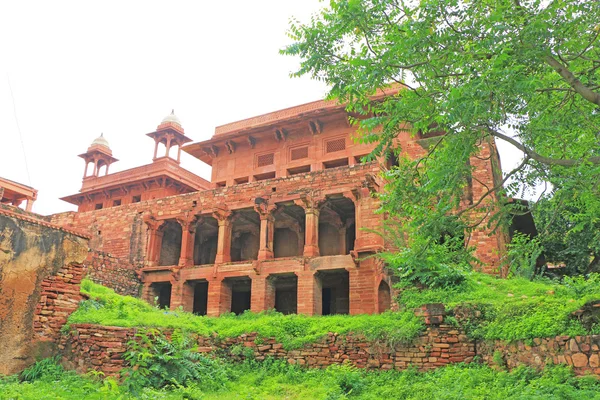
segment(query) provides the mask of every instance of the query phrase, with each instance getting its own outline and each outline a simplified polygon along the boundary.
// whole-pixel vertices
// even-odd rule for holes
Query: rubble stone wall
[[[97,283],[115,290],[115,292],[122,295],[139,296],[141,288],[141,283],[136,272],[141,267],[128,261],[113,256],[109,254],[96,251],[90,251],[85,262],[86,270],[86,277]]]

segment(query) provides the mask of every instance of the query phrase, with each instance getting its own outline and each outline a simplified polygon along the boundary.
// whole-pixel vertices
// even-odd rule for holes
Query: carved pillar
[[[144,222],[148,227],[148,237],[146,257],[146,262],[147,266],[156,266],[158,263],[160,255],[160,250],[162,242],[162,237],[163,233],[161,229],[165,222],[164,220],[157,220],[152,217],[144,218]]]
[[[197,216],[193,215],[189,217],[179,218],[178,217],[177,222],[182,226],[182,236],[181,249],[180,256],[178,264],[180,266],[188,266],[193,265],[193,258],[194,244],[195,234],[196,228]]]
[[[170,310],[175,310],[180,307],[183,307],[183,300],[184,282],[180,276],[180,270],[175,268],[172,273],[172,276],[170,280],[171,286]]]
[[[231,243],[232,225],[231,218],[232,212],[224,208],[213,210],[213,215],[218,222],[218,237],[217,252],[215,260],[215,264],[229,262],[231,261]]]
[[[318,231],[319,223],[320,207],[323,203],[325,199],[323,198],[317,198],[310,196],[305,196],[300,199],[295,201],[295,204],[304,208],[305,212],[305,239],[303,255],[307,257],[320,256]]]
[[[259,247],[258,260],[270,259],[274,257],[273,249],[274,231],[274,219],[273,212],[277,206],[275,205],[269,205],[265,202],[261,203],[255,205],[255,209],[260,217],[260,243]]]

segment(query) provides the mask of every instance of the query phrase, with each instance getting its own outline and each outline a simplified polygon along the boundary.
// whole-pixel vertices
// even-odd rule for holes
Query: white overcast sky
[[[112,172],[150,163],[153,153],[153,141],[144,134],[151,132],[173,108],[179,117],[187,135],[194,141],[206,140],[212,136],[215,126],[322,98],[328,90],[323,84],[306,78],[290,78],[289,73],[298,67],[298,59],[279,55],[278,51],[291,41],[285,34],[292,16],[304,22],[323,5],[318,0],[194,1],[0,1],[0,172],[0,176],[32,186],[40,191],[33,210],[43,215],[76,209],[58,198],[80,190],[84,161],[78,157],[102,131],[109,142],[114,156],[121,160],[110,167]],[[185,153],[181,166],[210,180],[210,167]],[[501,146],[503,169],[508,171],[519,156]]]

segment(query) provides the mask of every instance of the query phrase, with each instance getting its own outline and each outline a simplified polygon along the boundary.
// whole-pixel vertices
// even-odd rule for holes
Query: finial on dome
[[[108,141],[104,138],[103,133],[101,133],[101,135],[92,142],[92,146],[94,145],[98,145],[103,146],[109,149],[110,149]]]
[[[175,115],[174,110],[175,109],[172,109],[171,113],[162,120],[161,124],[170,122],[178,125],[181,126],[181,123],[178,117]]]

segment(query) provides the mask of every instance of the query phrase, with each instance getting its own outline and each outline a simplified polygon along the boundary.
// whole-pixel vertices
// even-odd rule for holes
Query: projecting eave
[[[269,133],[268,131],[283,128],[288,125],[304,121],[311,125],[310,129],[319,129],[319,118],[345,110],[346,105],[339,103],[335,100],[319,100],[308,103],[249,118],[216,127],[214,136],[209,140],[198,142],[182,147],[182,150],[208,164],[212,166],[212,159],[218,155],[219,149],[227,142],[243,140],[252,142],[254,135]],[[373,101],[396,94],[403,88],[397,84],[388,89],[379,91],[372,97]]]
[[[168,179],[172,182],[180,187],[182,192],[190,192],[210,189],[211,185],[208,181],[183,168],[175,161],[169,158],[164,157],[156,160],[151,164],[146,165],[130,169],[99,177],[87,177],[83,179],[82,187],[79,193],[61,198],[61,200],[77,205],[81,204],[81,199],[96,193],[118,191],[124,193],[128,193],[128,188],[134,186],[163,179]]]

